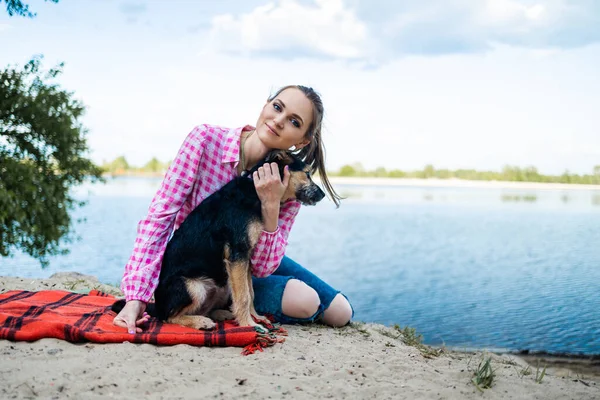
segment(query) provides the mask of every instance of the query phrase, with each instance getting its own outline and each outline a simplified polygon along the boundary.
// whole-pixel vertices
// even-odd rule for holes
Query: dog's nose
[[[318,202],[322,200],[325,196],[325,194],[323,191],[320,187],[315,185],[317,193],[316,192],[315,198],[316,202]]]

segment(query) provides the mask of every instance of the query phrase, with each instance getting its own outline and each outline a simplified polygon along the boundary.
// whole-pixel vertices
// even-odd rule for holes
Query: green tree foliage
[[[142,169],[146,171],[154,172],[158,172],[162,170],[163,168],[163,164],[155,157],[154,156],[151,160],[146,163]]]
[[[0,0],[0,5],[4,1],[6,4],[6,8],[8,15],[12,17],[14,15],[32,18],[37,15],[29,10],[29,6],[20,0]],[[46,1],[50,1],[57,4],[59,0],[44,0]]]
[[[356,170],[350,165],[345,165],[341,167],[339,173],[340,176],[348,176],[346,177],[356,176]]]
[[[113,175],[127,175],[146,174],[150,173],[154,174],[166,172],[171,161],[164,163],[154,157],[141,167],[136,167],[129,164],[124,155],[122,155],[109,162],[104,162],[102,166],[102,170]]]
[[[435,177],[435,169],[432,164],[427,164],[429,165],[426,165],[423,171],[423,178],[431,178]]]
[[[354,177],[362,176],[366,173],[365,172],[364,168],[361,163],[355,163],[351,165],[346,165],[342,166],[338,174],[339,176]]]
[[[396,169],[389,171],[388,176],[388,177],[395,178],[403,178],[407,177],[407,173],[403,171]]]
[[[111,173],[122,173],[128,171],[130,168],[130,166],[125,157],[126,156],[120,156],[113,160],[112,162],[103,164],[102,169]]]
[[[54,80],[62,71],[62,65],[46,72],[42,71],[40,57],[31,60],[21,69],[9,66],[0,72],[0,177],[0,256],[9,256],[15,249],[19,249],[40,260],[44,266],[47,262],[47,256],[67,252],[59,247],[59,240],[70,241],[71,219],[68,212],[83,204],[74,199],[69,192],[70,188],[81,183],[88,177],[93,181],[99,181],[101,171],[86,156],[88,148],[85,136],[86,132],[80,120],[84,112],[84,106],[74,98],[73,94],[62,89]]]
[[[385,168],[381,167],[379,167],[375,169],[374,174],[375,177],[384,177],[388,176],[388,173]]]

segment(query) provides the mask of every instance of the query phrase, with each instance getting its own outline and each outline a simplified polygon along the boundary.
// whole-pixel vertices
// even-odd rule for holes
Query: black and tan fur
[[[250,175],[266,162],[276,162],[279,168],[280,176],[284,176],[283,168],[288,165],[290,174],[290,182],[281,201],[294,198],[304,204],[314,205],[324,197],[324,192],[311,180],[309,166],[289,152],[274,151],[245,176],[237,177],[207,198],[190,213],[168,243],[163,259],[158,286],[155,292],[155,305],[147,310],[149,314],[165,321],[199,329],[212,329],[216,325],[209,315],[218,320],[234,318],[240,326],[257,326],[256,320],[266,322],[266,318],[257,314],[253,304],[254,296],[251,277],[250,259],[263,228],[261,205]],[[113,305],[113,311],[119,312],[125,303],[121,300]],[[230,305],[230,311],[225,309]]]

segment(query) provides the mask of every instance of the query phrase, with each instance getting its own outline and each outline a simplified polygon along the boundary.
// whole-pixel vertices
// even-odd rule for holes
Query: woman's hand
[[[278,164],[273,162],[274,163],[266,163],[253,173],[253,179],[256,190],[263,207],[268,207],[277,205],[277,209],[289,183],[290,173],[287,165],[284,169],[284,176],[282,182],[279,172]]]
[[[264,225],[263,229],[268,232],[274,232],[277,230],[280,207],[280,203],[289,183],[290,177],[290,173],[287,166],[284,169],[284,177],[282,182],[280,177],[278,165],[275,163],[265,163],[252,176],[257,193],[261,203],[261,209]]]
[[[144,324],[149,320],[149,316],[145,311],[146,307],[146,303],[138,300],[131,300],[126,302],[125,306],[113,320],[114,325],[127,328],[129,333],[141,333],[143,329],[139,327]]]

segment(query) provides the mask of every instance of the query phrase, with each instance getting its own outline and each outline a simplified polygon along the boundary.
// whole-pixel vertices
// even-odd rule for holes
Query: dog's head
[[[277,150],[273,150],[267,156],[264,162],[275,162],[279,167],[279,173],[283,180],[284,174],[284,169],[287,164],[290,174],[289,184],[282,198],[282,202],[291,199],[296,199],[304,205],[314,205],[325,197],[325,194],[318,185],[312,181],[310,171],[310,166],[289,151]]]

